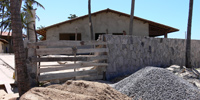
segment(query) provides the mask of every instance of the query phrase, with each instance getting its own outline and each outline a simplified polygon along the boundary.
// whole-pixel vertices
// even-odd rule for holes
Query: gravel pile
[[[200,100],[200,90],[195,87],[191,84],[185,80],[175,75],[169,71],[165,69],[153,67],[146,67],[133,74],[126,78],[113,85],[114,88],[122,93],[127,95],[135,100]]]

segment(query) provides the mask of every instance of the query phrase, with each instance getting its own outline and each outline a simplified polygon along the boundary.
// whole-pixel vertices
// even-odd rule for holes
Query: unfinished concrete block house
[[[44,36],[44,40],[75,40],[75,33],[79,33],[77,35],[77,40],[83,40],[81,41],[89,40],[91,39],[90,32],[88,15],[83,16],[52,25],[39,30],[37,30],[37,33]],[[92,18],[94,34],[94,39],[97,39],[99,35],[105,34],[120,35],[128,34],[130,19],[130,15],[124,13],[109,9],[105,9],[94,13],[92,13]],[[166,39],[167,38],[167,34],[173,32],[180,31],[177,29],[172,27],[157,23],[152,21],[137,17],[134,17],[134,19],[133,32],[135,36],[146,36],[153,37],[160,36],[164,35]]]

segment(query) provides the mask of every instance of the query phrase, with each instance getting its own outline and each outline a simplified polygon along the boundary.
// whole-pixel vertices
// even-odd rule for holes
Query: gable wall
[[[115,13],[109,12],[103,12],[92,16],[93,26],[94,33],[106,33],[106,30],[108,30],[108,34],[117,33],[123,33],[123,30],[125,30],[128,35],[129,29],[129,18],[125,16],[120,15]],[[77,33],[81,33],[82,35],[82,40],[90,40],[90,31],[88,21],[89,23],[88,17],[85,18],[76,20],[71,22],[72,23],[67,23],[51,28],[47,30],[47,35],[46,33],[47,39],[48,40],[59,40],[59,34],[62,33],[75,33],[76,31],[76,27],[78,28]],[[148,36],[149,34],[149,27],[148,23],[145,23],[139,20],[136,20],[135,18],[133,27],[134,35],[137,36]]]

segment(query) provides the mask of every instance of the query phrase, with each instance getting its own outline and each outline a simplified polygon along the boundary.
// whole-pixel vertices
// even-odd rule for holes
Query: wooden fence
[[[33,57],[29,58],[30,61],[39,63],[37,67],[38,67],[38,77],[38,81],[47,81],[63,79],[72,78],[82,77],[82,79],[86,78],[90,80],[103,79],[103,75],[105,71],[105,67],[108,65],[106,61],[108,57],[107,56],[108,50],[106,47],[106,42],[98,41],[67,41],[64,40],[60,41],[45,41],[33,43],[28,43],[28,48],[34,49],[34,51],[36,55]],[[65,63],[54,65],[40,65],[40,63],[45,62],[60,62],[62,61],[67,62],[71,61],[72,62],[73,60],[73,63]],[[90,70],[82,70],[80,71],[76,69],[92,67],[88,69]],[[66,71],[68,70],[73,70],[71,71]]]

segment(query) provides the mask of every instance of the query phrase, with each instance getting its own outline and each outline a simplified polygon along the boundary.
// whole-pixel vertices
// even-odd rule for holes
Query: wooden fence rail
[[[69,46],[74,47],[82,46],[93,45],[106,45],[107,43],[106,42],[98,41],[71,41],[61,40],[59,41],[46,41],[33,43],[29,43],[27,44],[28,48],[37,48],[39,46],[55,47],[65,47]]]
[[[93,76],[97,75],[98,72],[95,70],[90,70],[86,71],[81,71],[75,72],[61,73],[56,73],[45,75],[39,76],[39,81],[47,81],[59,79],[71,78],[74,77],[88,75],[95,75]]]
[[[87,78],[92,79],[101,79],[103,78],[103,74],[105,71],[105,67],[109,64],[105,61],[107,61],[108,55],[107,57],[108,50],[106,47],[106,42],[100,41],[67,41],[64,40],[60,41],[45,41],[33,43],[28,43],[28,48],[32,48],[35,49],[36,55],[35,57],[29,57],[30,62],[54,62],[63,61],[67,62],[72,61],[75,63],[66,64],[58,65],[60,64],[54,65],[50,65],[52,64],[46,65],[42,65],[38,66],[39,70],[38,71],[39,76],[38,77],[38,81],[46,81],[69,78],[78,77],[83,77],[83,79]],[[94,67],[92,68],[93,69],[80,71],[78,70],[74,72],[66,71],[67,70],[84,68],[88,68],[89,67]],[[83,47],[85,46],[90,46],[88,47]],[[57,56],[59,55],[60,57]],[[83,76],[88,76],[86,77]]]
[[[40,58],[32,58],[31,61],[36,62],[46,62],[61,61],[86,61],[101,60],[107,60],[107,56],[105,56],[107,55],[103,56],[89,57],[52,57],[48,58],[50,57]]]
[[[42,48],[40,49],[36,49],[36,54],[39,55],[46,55],[53,54],[51,55],[56,54],[54,55],[61,54],[69,54],[80,53],[78,54],[83,53],[89,53],[104,52],[108,52],[108,49],[106,48],[101,48],[87,49],[77,49],[77,51],[76,51],[72,48]]]
[[[90,66],[106,66],[109,64],[105,63],[99,63],[85,62],[85,63],[71,64],[63,65],[60,67],[61,66],[58,67],[54,65],[51,65],[47,67],[45,67],[46,65],[45,66],[41,66],[40,71],[40,73],[46,72],[57,71],[71,69],[75,69],[82,68]]]

